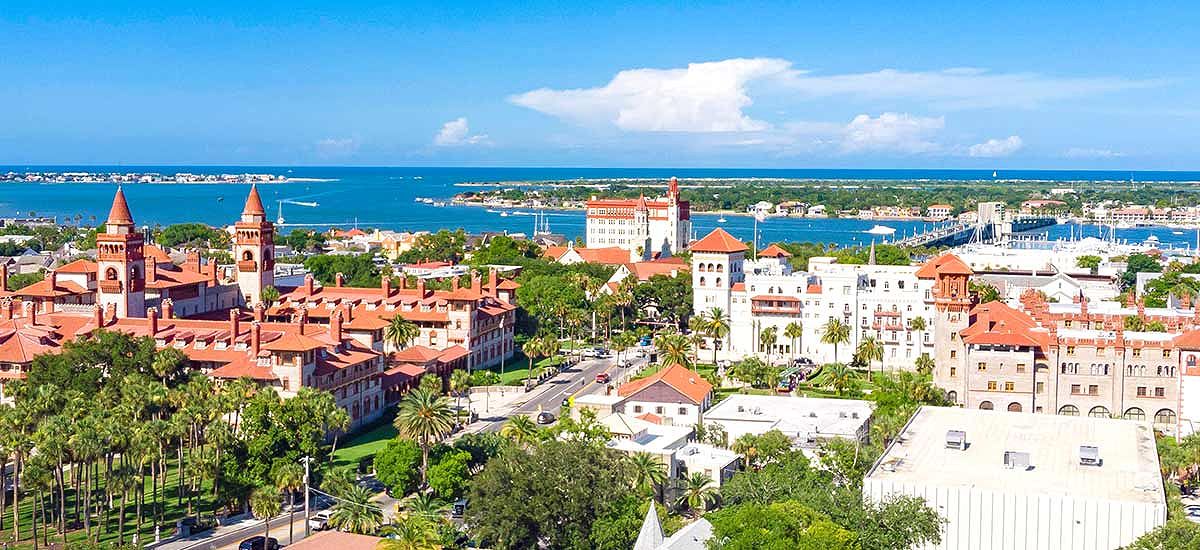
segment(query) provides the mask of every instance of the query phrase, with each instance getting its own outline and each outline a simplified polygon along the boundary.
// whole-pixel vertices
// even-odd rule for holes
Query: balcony
[[[752,298],[752,314],[770,314],[799,315],[801,312],[801,303],[799,299],[793,297],[785,296],[762,295]]]
[[[98,281],[97,285],[101,292],[106,293],[120,293],[122,286],[121,281],[114,279],[107,279],[105,280]]]
[[[237,262],[237,268],[239,272],[257,272],[257,262],[250,260],[243,260]]]

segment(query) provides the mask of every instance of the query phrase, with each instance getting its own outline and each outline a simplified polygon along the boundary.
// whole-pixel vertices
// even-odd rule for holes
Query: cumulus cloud
[[[355,139],[349,138],[324,138],[315,143],[316,152],[321,156],[326,157],[339,157],[352,154],[358,150],[358,143]]]
[[[1090,159],[1098,159],[1117,158],[1125,156],[1124,153],[1107,149],[1073,147],[1066,150],[1062,155],[1067,158]]]
[[[472,135],[467,118],[463,117],[446,122],[434,138],[434,144],[438,146],[458,146],[480,144],[484,144],[488,142],[488,136],[485,134],[478,134]]]
[[[780,77],[792,72],[791,63],[780,59],[759,58],[688,64],[687,68],[667,69],[635,69],[619,71],[606,85],[594,88],[559,90],[544,88],[509,97],[512,103],[575,123],[586,125],[611,125],[625,131],[638,132],[750,132],[766,130],[771,124],[747,116],[743,110],[753,103],[747,88],[751,82]]]
[[[940,146],[929,138],[945,127],[944,117],[921,117],[908,114],[887,112],[875,117],[865,114],[858,115],[844,128],[841,137],[841,148],[843,152],[852,153],[873,151],[878,152],[893,152],[909,154],[926,153],[939,150]]]
[[[968,149],[968,155],[972,157],[1001,157],[1010,155],[1023,147],[1023,141],[1019,136],[1013,135],[1003,139],[990,139],[982,143],[971,145]]]

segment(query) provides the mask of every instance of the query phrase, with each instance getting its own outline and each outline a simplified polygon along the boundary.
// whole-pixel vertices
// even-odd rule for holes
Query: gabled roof
[[[1191,350],[1200,350],[1200,330],[1193,330],[1184,333],[1176,337],[1173,341],[1173,345],[1179,348]]]
[[[792,254],[775,244],[773,243],[757,254],[760,257],[792,257]]]
[[[946,253],[927,262],[919,269],[915,273],[916,277],[923,279],[931,279],[936,278],[939,274],[962,275],[972,275],[974,272],[962,260],[952,253]]]
[[[94,273],[98,272],[98,265],[96,262],[86,259],[79,259],[58,267],[53,270],[59,273],[67,273],[71,274],[86,273]]]
[[[718,227],[701,239],[691,244],[689,248],[693,252],[732,253],[743,252],[749,249],[745,244],[723,229]]]
[[[70,281],[56,281],[55,286],[51,288],[49,279],[42,279],[42,280],[10,293],[15,296],[23,296],[45,298],[87,294],[89,291]]]
[[[548,246],[543,249],[542,256],[556,261],[570,249],[566,246]]]
[[[963,341],[972,345],[994,345],[1048,347],[1049,335],[1047,331],[1040,329],[1032,317],[1001,302],[995,301],[976,306],[971,312],[972,324],[961,332]]]
[[[690,266],[684,263],[675,263],[660,261],[648,261],[631,263],[626,266],[633,275],[640,281],[646,281],[655,275],[665,275],[670,276],[674,273],[686,272],[690,272]]]
[[[326,344],[314,338],[304,335],[296,333],[288,333],[275,340],[261,345],[262,349],[273,351],[280,351],[299,352],[312,350],[327,346]]]
[[[107,219],[106,224],[111,225],[133,225],[134,222],[127,203],[125,196],[121,187],[119,186],[114,197],[110,212]]]
[[[599,247],[595,248],[575,247],[572,249],[585,263],[591,263],[607,265],[622,265],[628,263],[630,259],[630,251],[619,247]]]
[[[712,391],[712,385],[695,372],[679,364],[673,364],[645,378],[629,382],[619,387],[618,396],[632,396],[659,382],[664,383],[690,399],[695,404],[700,405]]]

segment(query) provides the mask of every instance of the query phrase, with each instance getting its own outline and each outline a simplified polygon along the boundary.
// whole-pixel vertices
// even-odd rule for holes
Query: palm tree
[[[268,285],[261,290],[259,298],[269,306],[275,304],[279,300],[281,295],[279,290],[275,287],[271,285]]]
[[[550,355],[548,343],[552,340],[550,336],[542,336],[528,339],[522,347],[522,352],[526,355],[528,362],[526,380],[526,387],[530,385],[534,369],[538,359]]]
[[[871,366],[874,361],[879,361],[881,364],[881,373],[883,369],[884,346],[881,341],[877,338],[873,336],[867,336],[860,341],[856,351],[856,355],[867,364],[868,373],[871,373]]]
[[[164,388],[167,386],[167,380],[175,377],[180,371],[186,363],[187,357],[179,350],[173,347],[167,347],[155,353],[151,369],[154,374],[160,379]]]
[[[667,473],[665,466],[660,460],[647,453],[641,452],[626,456],[633,472],[633,488],[648,495],[654,494],[661,485],[666,481]]]
[[[713,364],[716,365],[717,359],[717,341],[724,341],[728,336],[731,330],[729,317],[721,307],[714,307],[707,312],[707,334],[714,339],[713,354]]]
[[[508,420],[500,429],[500,434],[514,443],[523,447],[533,444],[538,440],[538,436],[539,428],[529,416],[525,415],[515,415]]]
[[[443,547],[440,543],[437,523],[429,516],[422,514],[403,514],[395,517],[392,524],[385,528],[382,534],[386,537],[377,543],[376,550],[439,550]]]
[[[777,327],[773,326],[769,326],[761,330],[759,336],[759,341],[761,348],[765,349],[768,363],[770,363],[771,355],[775,344],[777,340]]]
[[[457,408],[461,409],[461,398],[470,386],[470,376],[465,370],[457,369],[451,373],[449,384],[449,389],[455,396]]]
[[[440,500],[433,493],[417,493],[403,501],[403,506],[407,513],[422,515],[431,518],[440,517],[447,509],[446,503]]]
[[[659,355],[658,359],[661,364],[667,366],[678,364],[690,368],[691,363],[689,351],[690,351],[690,343],[684,334],[672,333],[662,333],[657,336],[654,343]]]
[[[383,514],[379,507],[371,503],[371,499],[374,495],[368,488],[357,485],[353,485],[340,495],[337,503],[333,506],[329,521],[332,526],[341,530],[359,534],[370,534],[375,532],[383,522],[384,518]]]
[[[703,317],[699,315],[693,315],[688,320],[688,326],[689,330],[688,337],[693,349],[693,354],[694,362],[698,363],[699,359],[698,354],[706,333],[707,323]]]
[[[753,434],[747,432],[734,441],[729,449],[745,457],[748,466],[752,467],[756,467],[757,453],[756,443],[758,438]]]
[[[613,338],[612,343],[618,353],[618,360],[620,360],[620,354],[637,343],[637,336],[631,331],[626,330],[618,334]]]
[[[847,365],[840,363],[835,363],[824,366],[821,375],[825,384],[832,387],[839,396],[843,395],[845,391],[853,386],[858,376],[856,372]]]
[[[932,371],[935,365],[934,360],[930,357],[928,353],[922,353],[915,361],[915,365],[917,372],[924,376],[928,376]]]
[[[390,344],[397,350],[401,350],[407,347],[420,336],[420,328],[414,323],[406,319],[401,315],[398,312],[391,320],[385,330],[385,341]]]
[[[789,323],[784,330],[784,336],[790,339],[791,360],[794,362],[797,349],[797,339],[800,338],[802,345],[803,325],[801,321],[797,320]]]
[[[712,485],[712,481],[710,477],[701,472],[694,472],[685,481],[683,492],[675,504],[681,507],[686,506],[691,512],[694,517],[699,517],[716,499],[716,492]]]
[[[837,363],[838,349],[839,345],[849,342],[850,336],[850,327],[840,319],[835,317],[828,320],[822,328],[821,343],[830,344],[834,346],[834,362]]]
[[[429,452],[430,448],[453,430],[455,417],[448,404],[446,399],[433,392],[418,389],[408,393],[400,403],[394,424],[400,435],[416,441],[422,450],[422,465],[421,470],[422,482],[426,481]]]
[[[917,333],[918,350],[922,344],[923,346],[923,341],[924,331],[928,329],[926,319],[920,316],[912,318],[909,322],[909,328]]]
[[[269,539],[269,523],[270,519],[279,514],[281,509],[281,503],[278,490],[274,487],[268,486],[263,486],[258,488],[252,493],[250,501],[251,509],[255,516],[262,519],[264,523],[264,538]]]
[[[304,487],[304,469],[300,464],[288,461],[279,463],[273,470],[272,475],[277,490],[288,495],[289,505],[289,533],[288,544],[292,544],[294,540],[294,529],[293,525],[295,502],[295,492]]]

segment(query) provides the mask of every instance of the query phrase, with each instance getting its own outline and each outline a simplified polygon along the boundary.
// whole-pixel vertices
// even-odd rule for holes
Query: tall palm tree
[[[280,463],[272,470],[272,476],[277,490],[288,495],[289,505],[289,533],[288,544],[292,544],[294,540],[294,528],[293,524],[295,503],[295,492],[304,487],[304,467],[297,463],[289,461]]]
[[[922,353],[915,361],[915,365],[917,372],[924,376],[928,376],[932,371],[935,365],[935,363],[928,353]]]
[[[388,326],[386,327],[384,336],[387,343],[392,345],[397,350],[402,350],[406,348],[415,340],[420,336],[420,328],[414,323],[404,318],[401,314],[397,313],[389,322]]]
[[[639,452],[627,456],[627,461],[631,465],[633,474],[633,488],[648,495],[655,495],[658,487],[666,481],[667,473],[665,466],[660,460],[647,453]]]
[[[795,320],[786,325],[784,332],[784,336],[790,339],[791,359],[794,363],[797,349],[797,339],[800,338],[802,345],[803,325],[801,321]]]
[[[433,392],[418,389],[408,393],[400,402],[394,424],[400,435],[416,441],[422,450],[422,458],[421,475],[423,484],[427,479],[428,458],[430,448],[453,430],[455,419],[446,399]]]
[[[394,517],[392,523],[381,533],[385,536],[376,546],[376,550],[439,550],[443,547],[440,542],[440,538],[436,521],[429,516],[422,514],[402,514]]]
[[[417,514],[432,518],[440,517],[448,508],[447,504],[439,499],[432,493],[418,493],[402,501],[402,504],[407,514]]]
[[[268,305],[268,306],[273,305],[280,299],[281,295],[279,290],[272,285],[268,285],[261,290],[260,299]]]
[[[867,336],[861,340],[856,350],[856,354],[860,359],[866,363],[868,372],[873,379],[873,373],[871,368],[873,361],[879,361],[881,364],[881,373],[883,369],[884,346],[881,341],[874,336]]]
[[[777,332],[778,330],[776,326],[769,326],[761,330],[759,336],[759,342],[761,347],[765,349],[767,357],[767,362],[770,363],[774,345],[776,344],[778,335]]]
[[[340,495],[337,503],[333,506],[329,521],[332,526],[341,530],[359,534],[372,534],[380,527],[384,519],[383,513],[378,506],[371,503],[371,499],[374,495],[368,488],[357,485],[353,485]]]
[[[848,325],[839,318],[834,317],[829,319],[822,327],[821,343],[830,344],[834,346],[834,363],[838,363],[838,345],[848,343],[850,339],[850,329]]]
[[[451,374],[449,382],[449,389],[455,395],[456,405],[461,410],[461,399],[468,389],[470,385],[470,376],[465,370],[459,369],[455,369]]]
[[[175,377],[181,371],[188,358],[179,350],[173,347],[167,347],[155,353],[151,369],[154,374],[160,379],[164,388],[167,387],[167,381]]]
[[[530,385],[533,372],[538,359],[549,355],[548,346],[549,336],[541,336],[529,339],[522,345],[522,352],[526,355],[528,362],[526,380],[526,386]]]
[[[523,447],[527,447],[537,441],[539,429],[533,420],[527,415],[514,415],[501,427],[500,434],[514,443]]]
[[[665,366],[677,364],[690,368],[691,364],[690,355],[690,343],[684,335],[672,332],[668,333],[661,333],[655,338],[654,343],[659,356],[658,358],[660,363]]]
[[[269,539],[269,521],[281,512],[281,503],[278,490],[274,487],[270,486],[262,486],[254,490],[251,496],[250,503],[251,510],[255,516],[263,520],[264,524],[264,537]]]
[[[734,441],[729,449],[745,457],[747,465],[751,467],[757,468],[757,437],[753,434],[747,432]]]
[[[707,312],[707,334],[714,339],[713,354],[713,364],[716,365],[717,359],[717,341],[725,341],[731,331],[730,320],[728,316],[722,308],[718,307],[714,307]]]
[[[613,339],[612,343],[618,353],[618,360],[621,359],[620,354],[624,352],[637,343],[637,336],[631,331],[626,330],[616,335]]]
[[[913,331],[917,332],[917,336],[918,350],[923,344],[924,331],[928,329],[926,318],[919,316],[915,316],[909,322],[909,328]]]
[[[675,504],[681,507],[686,506],[694,517],[699,517],[716,499],[716,491],[712,484],[712,479],[708,476],[701,472],[693,472],[685,481],[683,492]]]

